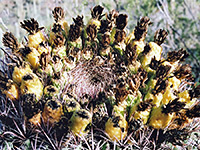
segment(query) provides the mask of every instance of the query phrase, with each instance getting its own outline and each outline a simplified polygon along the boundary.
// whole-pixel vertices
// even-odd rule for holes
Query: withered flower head
[[[168,34],[167,31],[163,30],[164,29],[160,29],[156,31],[154,38],[154,42],[158,44],[159,45],[161,45],[164,41],[166,38]]]
[[[25,57],[32,52],[31,48],[27,46],[25,46],[25,47],[20,49],[20,55],[21,53],[23,57]]]
[[[134,31],[135,38],[136,40],[145,39],[147,33],[148,27],[148,26],[152,24],[153,23],[149,21],[151,20],[146,16],[142,18],[141,18],[139,22],[137,22],[137,26],[135,28],[135,33]]]
[[[79,110],[78,112],[77,110],[77,115],[84,119],[89,119],[88,113],[84,110]]]
[[[54,40],[54,45],[55,47],[62,46],[64,45],[65,41],[65,39],[63,35],[61,34],[56,34],[56,38]]]
[[[54,64],[59,62],[60,60],[61,62],[61,57],[58,55],[54,55],[52,60]]]
[[[185,129],[173,129],[168,131],[164,134],[166,142],[167,141],[168,141],[174,145],[178,145],[181,146],[185,145],[185,142],[182,141],[185,141],[187,139],[190,134],[190,133],[189,129],[183,128]]]
[[[161,65],[157,68],[156,73],[156,77],[159,78],[164,78],[169,75],[171,67],[172,66],[166,65]]]
[[[97,26],[94,24],[90,25],[86,28],[86,30],[87,34],[89,38],[89,40],[94,41],[94,40],[97,36]]]
[[[101,25],[99,30],[99,34],[100,33],[110,32],[112,29],[112,23],[110,21],[106,20],[101,20]]]
[[[128,78],[128,84],[131,91],[132,89],[132,92],[134,92],[138,90],[140,86],[144,86],[142,87],[146,86],[144,84],[147,79],[148,79],[147,74],[147,73],[143,68],[139,68],[137,73],[132,75],[132,76]]]
[[[53,99],[52,99],[48,101],[47,102],[45,105],[48,106],[53,110],[58,109],[60,106],[61,108],[61,104],[59,103],[57,103],[59,102]]]
[[[186,116],[190,118],[199,117],[200,117],[200,103],[198,103],[190,109],[186,110]]]
[[[164,80],[161,78],[159,79],[158,79],[154,88],[152,91],[153,94],[157,94],[161,92],[161,93],[165,94],[164,93],[168,84],[168,80]]]
[[[146,44],[142,53],[144,55],[148,54],[149,53],[151,49],[149,45],[150,44]]]
[[[83,18],[84,17],[79,15],[75,18],[73,18],[74,23],[78,26],[81,27],[85,26],[84,25]]]
[[[128,81],[129,89],[133,91],[131,92],[133,92],[137,91],[140,86],[140,79],[138,75],[137,74],[135,75],[135,74],[131,76],[133,77],[128,78]]]
[[[79,38],[81,33],[80,28],[80,27],[75,24],[71,24],[73,25],[70,25],[69,36],[68,36],[70,41],[74,42],[75,41]]]
[[[2,90],[6,90],[10,88],[7,86],[7,84],[9,80],[8,75],[4,73],[4,72],[0,70],[0,89]]]
[[[27,74],[21,78],[25,81],[34,79],[33,78],[33,75],[31,74]]]
[[[138,106],[137,105],[137,110],[140,111],[144,111],[152,107],[152,103],[151,105],[152,99],[149,99],[141,102],[140,102]]]
[[[20,22],[21,27],[27,31],[28,32],[30,33],[28,34],[34,34],[43,29],[45,27],[39,27],[39,23],[33,18],[29,19],[31,20],[24,20],[24,22]]]
[[[137,56],[136,49],[136,45],[133,46],[130,42],[126,47],[125,54],[127,62],[128,60],[128,64],[130,64],[134,62],[132,61],[136,61],[138,54]]]
[[[40,57],[39,62],[42,67],[47,67],[48,63],[49,65],[50,59],[50,55],[44,52],[40,55]]]
[[[123,30],[117,30],[115,36],[115,43],[120,43],[125,39],[126,35],[125,31]]]
[[[168,52],[167,61],[174,62],[179,61],[177,60],[181,61],[184,61],[186,57],[187,58],[189,55],[186,50],[182,49],[181,49],[177,51],[174,51]]]
[[[108,13],[110,14],[106,14],[106,19],[110,22],[114,22],[117,17],[119,14],[116,10],[113,10]]]
[[[25,114],[28,119],[29,119],[39,112],[43,107],[44,106],[44,102],[42,102],[42,99],[40,102],[36,100],[36,95],[31,93],[31,95],[29,92],[28,94],[22,95],[20,99],[21,99],[22,103],[22,107]]]
[[[188,64],[184,64],[186,65],[182,65],[174,72],[174,76],[175,76],[179,79],[192,79],[192,70],[190,65]]]
[[[155,56],[151,59],[151,63],[149,65],[150,68],[154,70],[158,70],[157,69],[161,63],[161,62],[156,60]]]
[[[50,85],[46,87],[45,88],[46,91],[44,92],[51,93],[56,93],[57,91],[57,90],[54,86]]]
[[[166,105],[163,105],[162,109],[162,113],[169,114],[170,113],[177,112],[184,108],[185,104],[184,102],[177,101],[180,99],[178,98],[177,98],[173,100]]]
[[[190,89],[189,92],[191,99],[194,98],[200,98],[200,85],[196,86],[198,87],[194,87],[191,91]]]
[[[117,103],[119,102],[123,102],[125,100],[129,93],[130,92],[126,90],[126,82],[123,78],[119,78],[121,79],[118,79],[118,82],[115,89],[115,95]]]
[[[54,23],[53,26],[52,31],[55,33],[62,32],[63,30],[60,24]]]
[[[102,37],[101,43],[104,48],[105,46],[105,48],[109,46],[111,40],[109,35],[107,34],[103,34]]]
[[[11,52],[15,52],[17,49],[18,51],[19,45],[15,36],[10,32],[7,32],[3,35],[2,42],[6,48],[7,47],[9,48],[13,51]]]
[[[99,20],[105,15],[102,15],[104,8],[102,6],[98,5],[94,7],[91,11],[92,18]]]
[[[58,80],[61,78],[61,72],[55,72],[52,77],[53,79]]]
[[[64,19],[65,16],[64,11],[61,7],[55,7],[53,11],[52,12],[55,22],[57,22],[63,19]]]
[[[137,76],[138,74],[140,81],[140,83],[143,87],[145,82],[148,78],[147,76],[148,74],[141,66],[138,70]]]
[[[126,27],[128,20],[128,16],[125,14],[121,14],[117,16],[116,21],[116,28],[120,30],[122,30]]]

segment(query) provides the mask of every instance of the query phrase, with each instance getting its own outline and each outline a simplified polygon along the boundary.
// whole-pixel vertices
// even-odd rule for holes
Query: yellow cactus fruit
[[[196,102],[196,98],[191,99],[190,95],[188,90],[186,90],[184,91],[179,93],[178,95],[180,99],[181,102],[185,102],[186,104],[185,108],[189,108]]]
[[[144,68],[151,63],[151,59],[155,57],[156,60],[159,61],[161,57],[162,48],[160,46],[153,42],[151,42],[146,46],[145,46],[144,50],[145,52],[148,48],[149,50],[149,51],[142,59],[141,63]]]
[[[163,94],[163,98],[161,103],[164,104],[168,104],[170,100],[172,100],[178,97],[174,94],[173,89],[168,86],[166,89],[165,93]]]
[[[20,52],[23,57],[24,57],[27,62],[29,62],[33,69],[37,69],[38,68],[40,64],[39,61],[40,55],[38,51],[34,48],[32,48],[25,46],[25,47],[20,49]]]
[[[149,126],[151,126],[157,129],[163,129],[167,127],[171,122],[175,114],[175,112],[179,112],[185,105],[185,103],[178,101],[179,99],[177,98],[173,100],[172,101],[165,105],[161,105],[158,107],[154,107],[151,113],[151,114],[150,118],[148,122],[149,122]]]
[[[45,40],[45,36],[44,35],[41,31],[43,28],[44,27],[39,27],[39,25],[37,21],[33,18],[29,19],[31,20],[24,20],[24,22],[20,22],[22,28],[26,30],[29,33],[28,38],[29,39],[28,44],[29,47],[37,49],[40,43],[41,43]]]
[[[140,21],[138,21],[137,25],[130,35],[127,37],[128,39],[130,42],[130,43],[133,47],[136,46],[136,54],[138,55],[142,52],[143,52],[145,45],[144,40],[145,40],[148,28],[148,27],[151,23],[149,18],[145,16],[146,17],[141,18]],[[129,40],[131,37],[132,39],[133,40]],[[125,41],[126,43],[126,40]]]
[[[4,84],[6,84],[6,89],[4,89],[3,88],[2,93],[6,95],[6,97],[11,99],[12,100],[18,100],[19,96],[19,88],[15,83],[14,84],[12,80],[8,80],[8,82]]]
[[[26,74],[24,77],[23,75],[22,82],[20,87],[22,96],[23,94],[32,93],[36,95],[36,99],[38,100],[41,99],[43,92],[43,85],[39,79],[38,76],[33,73],[29,73],[31,74]]]
[[[56,87],[52,85],[49,85],[45,87],[44,90],[44,95],[47,97],[53,97],[57,96],[58,92],[59,92],[57,88]]]
[[[37,49],[40,43],[42,43],[45,39],[45,38],[42,32],[40,31],[32,35],[29,35],[28,38],[29,40],[28,45],[29,47],[33,47],[33,48]]]
[[[131,110],[130,114],[133,118],[137,120],[137,119],[141,119],[144,125],[145,124],[146,124],[148,120],[152,106],[151,102],[153,101],[150,99],[147,100],[139,102],[132,107]]]
[[[73,112],[80,109],[81,106],[80,105],[75,99],[71,98],[72,99],[67,99],[65,104],[65,108],[67,111],[68,112]]]
[[[47,44],[43,42],[41,43],[40,43],[37,49],[37,50],[41,56],[42,52],[43,53],[47,54],[50,53],[52,48],[51,47],[46,45]]]
[[[45,124],[49,124],[53,126],[54,124],[59,122],[61,119],[61,117],[63,114],[62,104],[57,100],[51,99],[47,101],[45,105],[44,109],[42,113],[42,118]]]
[[[32,73],[32,71],[29,64],[25,63],[21,66],[17,67],[18,66],[14,67],[14,70],[12,74],[12,80],[19,85],[20,85],[22,81],[22,77],[27,74]]]
[[[152,104],[156,106],[156,107],[160,106],[160,104],[163,98],[163,94],[162,93],[154,94],[150,93],[152,92],[148,92],[145,97],[145,100],[150,99],[152,99]]]
[[[161,59],[162,47],[160,46],[164,41],[166,38],[168,34],[165,30],[160,29],[156,31],[154,38],[154,42],[149,42],[149,44],[148,44],[144,47],[144,51],[140,54],[142,54],[141,61],[142,66],[147,70],[149,69],[148,65],[152,62],[151,61],[153,58],[158,61]]]
[[[172,90],[178,91],[180,84],[181,84],[181,80],[179,80],[179,79],[175,77],[172,77],[168,79],[168,87],[172,87],[174,89]]]
[[[157,129],[163,129],[168,126],[172,119],[173,119],[174,113],[168,113],[166,114],[162,112],[162,106],[155,108],[153,108],[153,109],[151,113],[151,114],[149,122],[149,126],[151,126]]]
[[[41,113],[42,115],[41,110],[40,112],[36,114],[31,118],[30,117],[29,121],[32,125],[37,126],[41,124],[41,115],[42,117]]]
[[[144,49],[145,45],[144,41],[133,41],[132,45],[135,46],[136,44],[136,52],[138,56]]]
[[[92,116],[90,112],[84,109],[79,109],[81,110],[76,110],[73,114],[70,120],[70,128],[73,133],[77,136],[79,135],[81,136],[87,133],[87,126],[91,123],[92,119]]]
[[[113,117],[108,119],[105,125],[105,131],[108,135],[111,140],[115,141],[122,140],[126,137],[128,128],[128,124],[124,117],[120,115],[118,116],[113,116]]]

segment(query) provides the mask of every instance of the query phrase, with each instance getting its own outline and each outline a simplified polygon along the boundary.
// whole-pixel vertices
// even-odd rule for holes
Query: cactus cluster
[[[169,52],[166,57],[162,56],[162,44],[168,35],[167,31],[160,29],[156,31],[153,42],[146,42],[145,38],[147,34],[148,28],[152,23],[148,17],[144,17],[139,20],[136,27],[129,34],[126,28],[128,17],[126,14],[121,14],[114,10],[104,14],[104,8],[98,4],[91,11],[91,19],[85,24],[82,16],[78,15],[70,26],[65,20],[65,15],[63,9],[59,7],[54,8],[52,12],[54,22],[50,30],[40,27],[38,22],[33,18],[20,22],[21,27],[27,31],[28,35],[23,42],[19,42],[12,33],[6,32],[3,37],[2,42],[6,48],[4,50],[5,56],[2,62],[0,75],[1,103],[1,113],[0,118],[2,123],[1,138],[4,140],[10,140],[7,135],[9,130],[21,130],[20,125],[23,124],[24,136],[21,135],[24,142],[28,139],[36,142],[36,138],[29,136],[29,134],[44,136],[45,138],[35,143],[35,147],[45,144],[51,148],[55,148],[57,142],[50,141],[52,134],[55,134],[56,139],[61,142],[60,147],[71,147],[65,143],[73,136],[78,139],[80,137],[87,139],[91,133],[95,141],[102,141],[103,137],[107,138],[111,143],[115,141],[123,144],[118,145],[122,147],[127,144],[136,148],[135,143],[140,137],[141,132],[148,131],[148,140],[156,142],[157,146],[161,145],[163,141],[178,143],[183,142],[182,136],[178,136],[175,141],[168,135],[172,134],[186,132],[188,125],[193,122],[194,118],[200,117],[200,106],[198,98],[200,97],[200,85],[194,84],[190,65],[181,63],[188,57],[187,51],[182,49]],[[23,144],[19,139],[14,141],[14,147],[22,148]],[[160,136],[154,136],[155,132],[160,132],[163,140],[162,141]],[[52,133],[48,132],[50,126]],[[85,142],[87,147],[90,143]],[[50,142],[50,146],[46,143]],[[154,146],[150,144],[149,147]]]

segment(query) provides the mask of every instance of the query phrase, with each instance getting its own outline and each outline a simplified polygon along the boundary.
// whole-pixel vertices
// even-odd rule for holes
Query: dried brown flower
[[[64,14],[64,10],[60,7],[55,7],[53,11],[52,12],[53,16],[55,21],[57,22],[63,19],[64,19],[65,15]]]
[[[152,24],[153,23],[151,23],[149,18],[145,16],[146,17],[141,18],[139,22],[137,22],[137,26],[135,28],[135,33],[134,31],[135,38],[136,40],[145,39],[147,32],[148,26]]]
[[[171,67],[172,66],[166,65],[161,65],[157,68],[156,73],[156,77],[159,78],[164,78],[169,75]]]
[[[98,5],[94,7],[91,12],[92,18],[100,20],[104,15],[102,15],[104,8],[102,6]]]
[[[24,20],[24,22],[20,22],[21,27],[27,31],[28,32],[30,33],[28,34],[34,34],[43,29],[45,27],[39,27],[39,23],[33,18],[29,19],[31,20]]]
[[[177,112],[184,108],[185,104],[184,102],[177,101],[180,99],[178,98],[177,98],[173,100],[166,105],[163,105],[162,108],[162,113],[169,114],[167,113]]]
[[[160,77],[157,81],[155,86],[153,90],[152,91],[153,94],[157,94],[161,92],[161,93],[165,94],[164,93],[168,84],[168,80],[165,80],[161,78]]]
[[[97,26],[94,24],[90,25],[86,28],[86,30],[87,34],[89,38],[89,41],[94,41],[94,40],[97,36]]]
[[[7,32],[3,35],[2,42],[6,48],[7,47],[9,48],[13,51],[11,52],[15,52],[17,49],[18,51],[19,45],[16,38],[15,37],[11,32]]]
[[[116,28],[120,30],[122,30],[126,27],[128,20],[128,16],[125,14],[121,14],[117,16],[116,21]]]
[[[154,42],[158,44],[159,45],[161,45],[164,41],[166,38],[168,34],[165,30],[161,29],[160,29],[156,31],[154,38]]]
[[[177,51],[174,51],[168,52],[167,57],[167,61],[174,62],[179,60],[180,61],[184,61],[186,57],[187,58],[189,55],[186,50],[182,49],[181,49]]]
[[[178,68],[174,73],[175,76],[179,79],[185,79],[183,78],[188,79],[192,79],[192,70],[190,65],[188,64],[184,65],[183,65]]]
[[[117,30],[115,36],[115,43],[118,43],[116,44],[120,43],[125,39],[126,35],[125,31],[121,30]]]
[[[74,23],[78,26],[81,27],[85,26],[84,25],[83,18],[84,17],[79,15],[75,18],[73,18]]]
[[[71,24],[73,25],[70,25],[69,35],[68,36],[70,41],[74,42],[75,41],[79,38],[81,33],[80,28],[80,27],[75,24]]]

